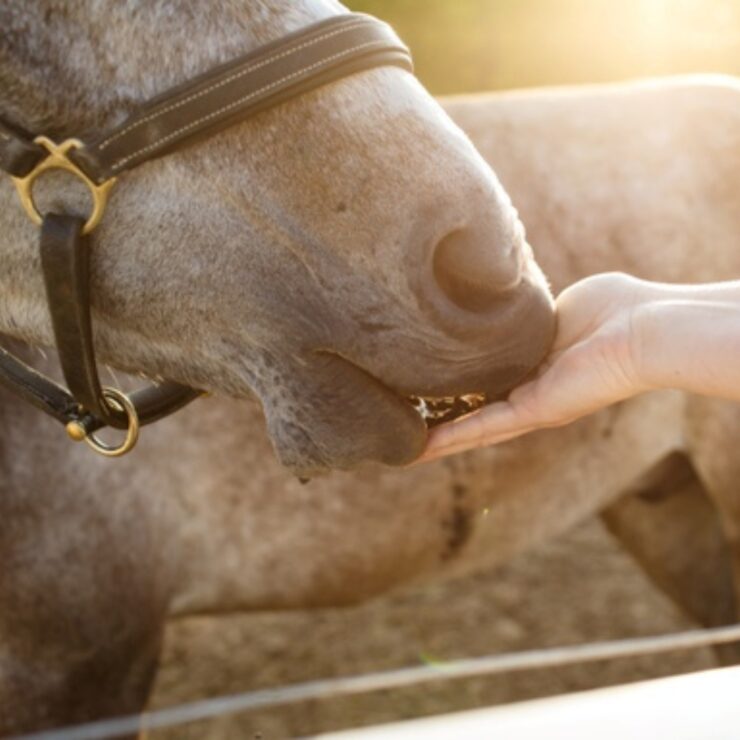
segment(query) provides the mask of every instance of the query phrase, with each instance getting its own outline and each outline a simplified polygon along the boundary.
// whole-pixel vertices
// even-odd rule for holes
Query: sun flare
[[[740,74],[740,3],[733,0],[529,0],[355,0],[349,4],[356,9],[378,14],[393,23],[413,50],[420,78],[438,94],[535,86],[600,82],[690,73],[711,73]]]

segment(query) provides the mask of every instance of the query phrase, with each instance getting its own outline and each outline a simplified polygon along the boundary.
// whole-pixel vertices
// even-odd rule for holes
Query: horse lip
[[[336,350],[322,349],[313,353],[324,358],[317,367],[325,379],[315,390],[322,390],[324,402],[316,406],[315,422],[319,422],[313,433],[307,431],[318,446],[319,456],[316,469],[352,469],[362,463],[371,461],[393,466],[408,464],[420,454],[426,441],[425,425],[419,415],[398,392],[357,363],[349,359]],[[293,470],[305,474],[313,470],[310,462],[307,468],[289,465]]]
[[[435,424],[429,421],[435,417],[427,412],[427,407],[446,403],[459,409],[466,405],[468,410],[462,410],[453,417],[445,418],[446,421],[473,410],[493,400],[504,397],[508,394],[508,390],[504,392],[488,393],[484,391],[473,391],[469,390],[453,394],[442,391],[435,393],[418,393],[419,388],[415,391],[403,390],[393,386],[382,380],[359,363],[346,357],[342,353],[335,350],[321,350],[321,352],[334,355],[340,360],[357,368],[377,383],[400,403],[406,406],[411,406],[425,422],[429,428]]]
[[[339,350],[325,348],[316,350],[316,354],[320,354],[331,355],[345,363],[352,366],[368,376],[368,378],[380,385],[385,390],[395,397],[400,401],[405,401],[409,394],[405,394],[401,391],[380,378],[368,369],[361,363],[349,358]]]
[[[506,346],[499,346],[499,353],[481,352],[480,341],[474,359],[461,360],[457,369],[450,367],[442,368],[438,377],[419,380],[411,373],[394,383],[359,362],[334,349],[325,351],[358,369],[402,403],[414,405],[412,399],[421,398],[437,401],[447,399],[460,399],[465,396],[482,395],[489,401],[504,397],[515,387],[531,377],[548,353],[554,338],[556,323],[553,299],[539,270],[533,269],[526,277],[524,286],[525,292],[518,301],[519,308],[506,321],[507,326],[520,326],[530,315],[538,319],[524,338],[515,336]]]

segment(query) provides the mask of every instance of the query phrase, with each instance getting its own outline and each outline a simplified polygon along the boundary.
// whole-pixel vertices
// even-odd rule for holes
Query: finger
[[[542,381],[538,378],[527,383],[514,390],[507,400],[490,404],[478,410],[435,428],[430,434],[428,447],[467,446],[481,446],[509,439],[537,426],[542,421],[539,417],[536,402],[537,390]]]
[[[472,442],[468,440],[453,442],[444,446],[437,447],[435,443],[431,446],[426,448],[422,454],[412,465],[420,463],[428,462],[464,452],[500,444],[532,432],[536,428],[522,428],[513,432],[507,433],[503,433],[494,437],[479,438]]]
[[[497,402],[452,422],[440,426],[431,431],[423,457],[430,455],[438,456],[438,452],[450,450],[460,450],[483,446],[507,439],[522,433],[524,429],[531,425],[520,420],[509,402]]]

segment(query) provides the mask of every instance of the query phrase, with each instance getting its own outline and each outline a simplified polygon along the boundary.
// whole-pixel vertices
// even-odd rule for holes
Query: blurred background
[[[414,53],[419,78],[436,95],[537,86],[609,81],[692,72],[722,72],[740,75],[740,0],[344,0],[351,9],[371,13],[391,23]]]

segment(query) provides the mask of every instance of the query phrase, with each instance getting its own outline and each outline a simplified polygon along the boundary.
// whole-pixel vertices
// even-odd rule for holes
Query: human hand
[[[420,462],[508,440],[537,429],[561,426],[650,388],[642,371],[641,331],[638,325],[639,308],[651,297],[651,284],[620,273],[607,273],[587,278],[565,290],[557,299],[558,326],[553,347],[534,378],[513,390],[506,401],[494,403],[457,420],[437,427],[432,432]]]

